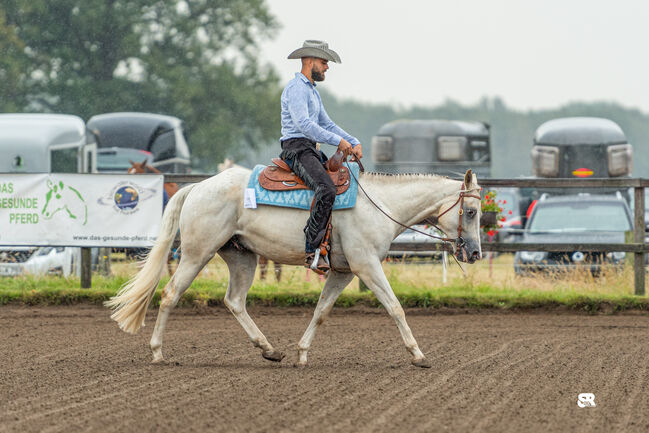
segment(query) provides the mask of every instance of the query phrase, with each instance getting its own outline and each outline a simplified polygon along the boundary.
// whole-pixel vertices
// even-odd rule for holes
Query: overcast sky
[[[262,45],[264,59],[277,67],[283,84],[299,69],[299,61],[285,58],[306,39],[323,39],[341,56],[342,64],[331,64],[323,87],[340,97],[407,107],[414,105],[438,105],[448,98],[472,105],[483,96],[500,96],[508,106],[520,109],[552,108],[573,101],[612,101],[649,112],[649,1],[641,0],[389,0],[323,0],[319,1],[291,0],[268,0],[269,8],[283,26],[275,39]]]

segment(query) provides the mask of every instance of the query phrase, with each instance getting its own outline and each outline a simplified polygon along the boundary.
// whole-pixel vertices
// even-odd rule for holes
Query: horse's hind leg
[[[189,286],[200,271],[211,258],[214,255],[208,255],[197,260],[186,254],[181,259],[179,265],[164,289],[156,322],[152,337],[150,341],[150,346],[153,353],[153,362],[156,363],[163,361],[162,348],[162,339],[165,326],[170,312],[176,305],[182,295]]]
[[[336,300],[342,291],[349,283],[352,279],[354,275],[351,273],[339,273],[334,271],[330,271],[324,287],[315,310],[314,315],[308,327],[298,344],[298,366],[305,366],[307,362],[307,354],[315,335],[316,330],[324,321],[333,307]]]
[[[253,252],[242,250],[238,250],[234,247],[226,246],[217,252],[225,261],[228,267],[230,275],[228,287],[225,297],[225,304],[235,317],[247,333],[254,346],[258,347],[262,349],[262,355],[265,359],[277,362],[281,361],[285,355],[279,351],[275,350],[248,314],[246,308],[246,301],[247,293],[251,286],[253,281],[257,264],[257,256]]]

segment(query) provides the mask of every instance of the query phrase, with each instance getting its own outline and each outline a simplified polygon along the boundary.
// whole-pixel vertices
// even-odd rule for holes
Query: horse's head
[[[87,207],[84,199],[79,191],[75,188],[69,185],[65,185],[62,180],[53,182],[48,178],[47,183],[48,190],[45,197],[45,204],[41,212],[45,219],[50,219],[59,211],[64,210],[66,215],[70,218],[78,221],[85,225],[87,221]]]
[[[64,189],[64,185],[62,181],[56,182],[52,182],[49,178],[47,181],[48,191],[46,194],[46,201],[41,213],[42,213],[45,219],[50,219],[57,212],[61,210],[64,206],[62,200],[62,196]]]
[[[461,261],[471,263],[482,258],[480,236],[481,201],[480,194],[480,188],[477,182],[477,178],[469,168],[464,177],[464,181],[459,191],[454,192],[443,200],[439,209],[438,220],[439,225],[447,234],[450,238],[454,239],[453,248],[454,255]]]
[[[145,158],[143,162],[139,163],[129,160],[129,162],[131,166],[128,170],[128,174],[144,173],[148,173],[149,172],[147,163],[147,159]]]

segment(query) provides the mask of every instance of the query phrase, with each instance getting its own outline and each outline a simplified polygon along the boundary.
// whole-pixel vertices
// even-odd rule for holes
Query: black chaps
[[[287,162],[297,176],[304,181],[309,188],[314,191],[314,202],[310,216],[304,229],[306,239],[305,252],[313,252],[320,244],[326,232],[326,227],[334,202],[336,194],[336,189],[331,179],[327,173],[323,165],[327,158],[323,153],[316,149],[316,143],[305,138],[296,138],[283,141],[280,157]]]

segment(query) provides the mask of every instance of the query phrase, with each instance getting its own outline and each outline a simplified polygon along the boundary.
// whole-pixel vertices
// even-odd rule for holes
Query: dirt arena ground
[[[407,317],[420,346],[435,366],[425,371],[411,366],[394,322],[381,310],[337,309],[318,334],[310,354],[310,366],[301,370],[292,366],[296,358],[295,345],[311,317],[311,309],[252,308],[251,313],[272,343],[289,354],[281,364],[264,361],[232,316],[222,308],[203,310],[178,309],[171,315],[164,344],[167,365],[151,365],[148,344],[156,312],[150,311],[146,326],[136,337],[121,332],[103,308],[85,306],[36,308],[11,306],[0,308],[0,432],[48,432],[52,431],[149,432],[208,431],[225,432],[352,432],[512,431],[521,432],[576,432],[649,431],[649,318],[641,315],[601,316],[544,313],[520,314],[508,313],[435,314],[408,310]],[[578,408],[577,399],[579,393],[594,392],[596,408]]]

